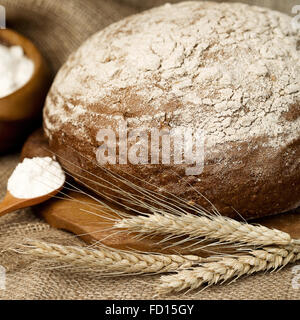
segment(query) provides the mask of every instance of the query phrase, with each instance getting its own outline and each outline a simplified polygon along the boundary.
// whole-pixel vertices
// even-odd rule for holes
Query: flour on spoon
[[[7,189],[15,198],[28,199],[34,198],[46,195],[62,187],[65,181],[65,176],[64,172],[58,162],[49,157],[36,157],[31,159],[25,158],[22,163],[18,164],[8,181]]]

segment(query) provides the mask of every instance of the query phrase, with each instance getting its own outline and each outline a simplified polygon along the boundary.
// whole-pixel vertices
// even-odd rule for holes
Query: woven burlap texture
[[[139,276],[108,278],[100,278],[92,273],[73,273],[72,269],[52,270],[43,267],[29,256],[6,250],[17,244],[22,244],[26,238],[53,242],[64,245],[83,245],[82,241],[70,233],[52,228],[29,210],[19,211],[0,218],[0,265],[4,267],[6,271],[5,289],[0,289],[0,299],[153,299],[155,292],[154,288],[160,276]],[[134,3],[138,0],[108,1],[66,0],[62,1],[44,0],[0,0],[0,4],[7,8],[8,26],[17,30],[30,37],[43,52],[55,72],[70,53],[83,41],[94,32],[123,17],[141,10],[141,4],[135,8]],[[300,290],[292,285],[292,280],[296,276],[293,272],[293,264],[278,272],[265,274],[261,273],[224,286],[213,286],[199,293],[191,293],[187,295],[170,295],[159,298],[177,299],[300,299]],[[0,196],[4,196],[8,177],[18,162],[18,155],[0,156]],[[150,0],[144,1],[145,7],[151,6]],[[153,0],[153,3],[164,2]]]
[[[289,14],[291,14],[291,10],[293,6],[299,4],[299,0],[230,0],[231,3],[232,2],[237,2],[246,3],[252,5],[263,6],[267,7]],[[167,0],[169,1],[163,0],[119,0],[120,3],[124,3],[124,4],[132,6],[132,8],[136,8],[144,10],[152,7],[161,5],[167,2],[170,3],[175,3],[183,1],[181,0]],[[214,0],[212,1],[219,2],[229,2],[230,1],[223,0]],[[196,0],[190,0],[193,1],[198,1]]]

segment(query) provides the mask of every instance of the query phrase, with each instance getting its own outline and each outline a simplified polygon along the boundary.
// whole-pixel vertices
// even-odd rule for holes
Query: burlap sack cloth
[[[71,270],[49,270],[40,267],[31,257],[5,251],[15,243],[22,243],[26,238],[37,239],[62,244],[83,245],[81,241],[69,233],[53,229],[29,210],[23,210],[0,218],[0,264],[6,269],[6,289],[0,289],[0,299],[152,299],[154,295],[154,286],[159,276],[104,278],[95,277],[92,273],[73,274]],[[0,4],[7,8],[8,26],[21,32],[32,39],[40,49],[48,60],[54,73],[70,52],[77,48],[79,44],[91,34],[111,23],[125,16],[139,11],[153,4],[157,5],[165,2],[161,0],[124,0],[120,1],[86,0],[0,0]],[[293,264],[276,273],[259,274],[243,279],[228,285],[211,287],[204,291],[183,296],[177,295],[165,297],[171,299],[300,299],[300,290],[291,282],[296,275],[292,272]],[[18,154],[0,157],[0,194],[4,196],[7,179],[18,161]],[[253,3],[270,6],[289,12],[296,1],[268,0],[264,1],[251,1]]]

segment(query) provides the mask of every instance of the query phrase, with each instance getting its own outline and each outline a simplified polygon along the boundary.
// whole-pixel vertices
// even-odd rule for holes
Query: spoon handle
[[[63,187],[62,185],[60,188],[53,191],[45,195],[33,198],[27,199],[15,198],[8,190],[3,200],[0,204],[0,217],[8,213],[15,211],[19,209],[30,207],[48,200],[49,199],[57,194]]]
[[[0,204],[0,217],[8,213],[12,212],[16,210],[24,207],[24,199],[19,199],[15,198],[8,192],[7,192],[3,200]]]

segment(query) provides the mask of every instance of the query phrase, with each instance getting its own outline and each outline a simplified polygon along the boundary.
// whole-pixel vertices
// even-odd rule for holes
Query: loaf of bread
[[[269,9],[241,4],[205,2],[192,1],[172,5],[168,4],[127,18],[111,25],[90,38],[71,56],[58,73],[47,98],[44,110],[44,127],[51,149],[60,156],[60,161],[64,168],[93,190],[103,192],[103,186],[92,181],[103,176],[103,169],[97,161],[96,154],[100,144],[96,137],[99,129],[111,128],[117,132],[120,120],[127,121],[128,130],[146,128],[171,128],[202,129],[205,137],[204,150],[204,165],[202,173],[197,175],[186,175],[187,164],[109,164],[105,166],[113,172],[122,175],[144,188],[149,188],[163,194],[171,194],[209,209],[212,202],[222,215],[237,217],[239,213],[245,220],[292,210],[300,205],[300,33],[294,28],[290,16]]]

